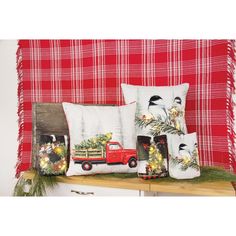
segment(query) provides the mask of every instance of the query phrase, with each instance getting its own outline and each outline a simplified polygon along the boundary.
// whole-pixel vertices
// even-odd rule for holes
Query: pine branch
[[[27,183],[26,184],[26,180],[22,177],[20,177],[17,182],[14,188],[13,195],[14,196],[25,196],[27,195],[25,191],[25,187]]]
[[[141,118],[137,116],[136,115],[135,121],[136,125],[140,127],[141,128],[145,128],[148,126],[150,126],[150,134],[154,136],[160,135],[161,131],[162,132],[173,134],[180,134],[178,135],[185,134],[180,130],[179,130],[172,126],[167,123],[164,122],[160,119],[155,119],[153,118],[149,119]]]
[[[145,128],[149,125],[153,124],[153,123],[155,124],[156,123],[155,119],[143,119],[137,116],[136,115],[135,120],[136,125],[140,127],[141,128]]]
[[[46,195],[46,190],[48,189],[52,189],[57,186],[58,183],[56,179],[56,176],[41,176],[36,170],[35,173],[34,178],[30,181],[31,183],[30,185],[29,192],[24,192],[26,191],[26,187],[29,183],[28,181],[23,178],[23,176],[21,176],[17,182],[15,187],[14,189],[13,196],[42,196]]]
[[[186,171],[188,168],[192,168],[198,171],[200,170],[200,167],[195,158],[194,158],[190,161],[187,163],[185,163],[183,159],[179,159],[178,157],[174,158],[170,155],[168,156],[170,156],[170,160],[172,165],[175,166],[179,164],[181,164],[181,167],[180,167],[182,171]]]
[[[106,134],[99,134],[92,138],[82,141],[80,144],[74,145],[74,149],[76,150],[87,149],[105,149],[106,144],[112,139],[112,133],[108,133]]]

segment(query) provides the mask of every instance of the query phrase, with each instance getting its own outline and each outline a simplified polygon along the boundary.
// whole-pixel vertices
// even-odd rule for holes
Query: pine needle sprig
[[[84,140],[79,144],[74,145],[74,149],[76,150],[87,149],[104,149],[105,151],[105,147],[108,141],[109,142],[112,138],[112,133],[107,133],[105,134],[99,134],[92,138],[85,140]]]
[[[136,125],[140,127],[141,128],[145,128],[148,126],[150,126],[150,134],[154,136],[160,135],[162,132],[167,133],[174,134],[179,134],[177,135],[185,134],[180,130],[179,130],[165,122],[164,122],[160,119],[155,119],[153,118],[149,119],[141,118],[137,116],[136,115],[135,121]]]
[[[46,195],[46,190],[55,188],[58,184],[57,179],[56,181],[56,176],[43,176],[39,174],[35,169],[34,172],[34,176],[32,180],[25,180],[23,176],[20,177],[17,182],[14,188],[13,195],[14,196],[42,196]],[[26,189],[28,184],[29,188],[28,192]]]
[[[197,158],[194,156],[190,161],[186,162],[185,161],[183,158],[179,158],[177,157],[173,158],[169,153],[170,161],[170,162],[172,166],[177,166],[175,165],[181,164],[180,168],[181,168],[182,171],[186,171],[189,167],[190,168],[194,169],[198,171],[200,170],[200,167],[197,161]]]
[[[136,115],[135,120],[136,125],[140,127],[141,128],[145,128],[150,125],[153,124],[157,123],[156,122],[155,119],[143,119],[137,116]]]

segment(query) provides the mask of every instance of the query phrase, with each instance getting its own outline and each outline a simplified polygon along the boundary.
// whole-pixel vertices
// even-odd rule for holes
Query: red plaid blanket
[[[174,85],[186,82],[190,83],[189,93],[187,97],[186,120],[189,132],[197,132],[198,136],[201,165],[213,165],[222,166],[227,169],[236,171],[235,153],[233,123],[233,111],[232,94],[234,90],[233,75],[235,58],[234,53],[234,41],[230,40],[20,40],[17,55],[17,59],[19,82],[19,146],[17,170],[17,174],[28,169],[31,165],[32,125],[32,102],[64,102],[106,104],[123,104],[123,99],[120,84],[125,83],[140,85]]]

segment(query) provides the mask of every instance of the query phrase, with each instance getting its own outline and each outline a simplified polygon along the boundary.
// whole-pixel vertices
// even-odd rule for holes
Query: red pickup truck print
[[[109,142],[106,144],[105,151],[102,149],[86,149],[74,150],[72,156],[72,160],[73,160],[75,164],[82,164],[82,168],[84,171],[88,171],[92,169],[93,164],[103,164],[105,163],[109,165],[114,165],[121,164],[125,165],[128,164],[130,168],[135,168],[137,165],[137,156],[136,149],[124,149],[120,143],[118,142]]]

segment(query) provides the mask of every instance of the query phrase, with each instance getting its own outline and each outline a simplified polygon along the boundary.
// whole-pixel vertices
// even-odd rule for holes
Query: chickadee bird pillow
[[[168,142],[169,164],[169,173],[170,177],[177,179],[190,179],[201,176],[200,175],[200,170],[199,157],[197,145],[197,138],[196,133],[193,133],[184,135],[168,134],[167,137]]]
[[[169,133],[186,134],[187,132],[186,124],[185,119],[185,112],[186,96],[189,88],[189,84],[185,83],[180,85],[174,86],[158,86],[154,87],[148,86],[137,86],[125,84],[121,84],[124,97],[126,104],[136,101],[137,102],[136,119],[136,129],[137,135],[157,135]]]

